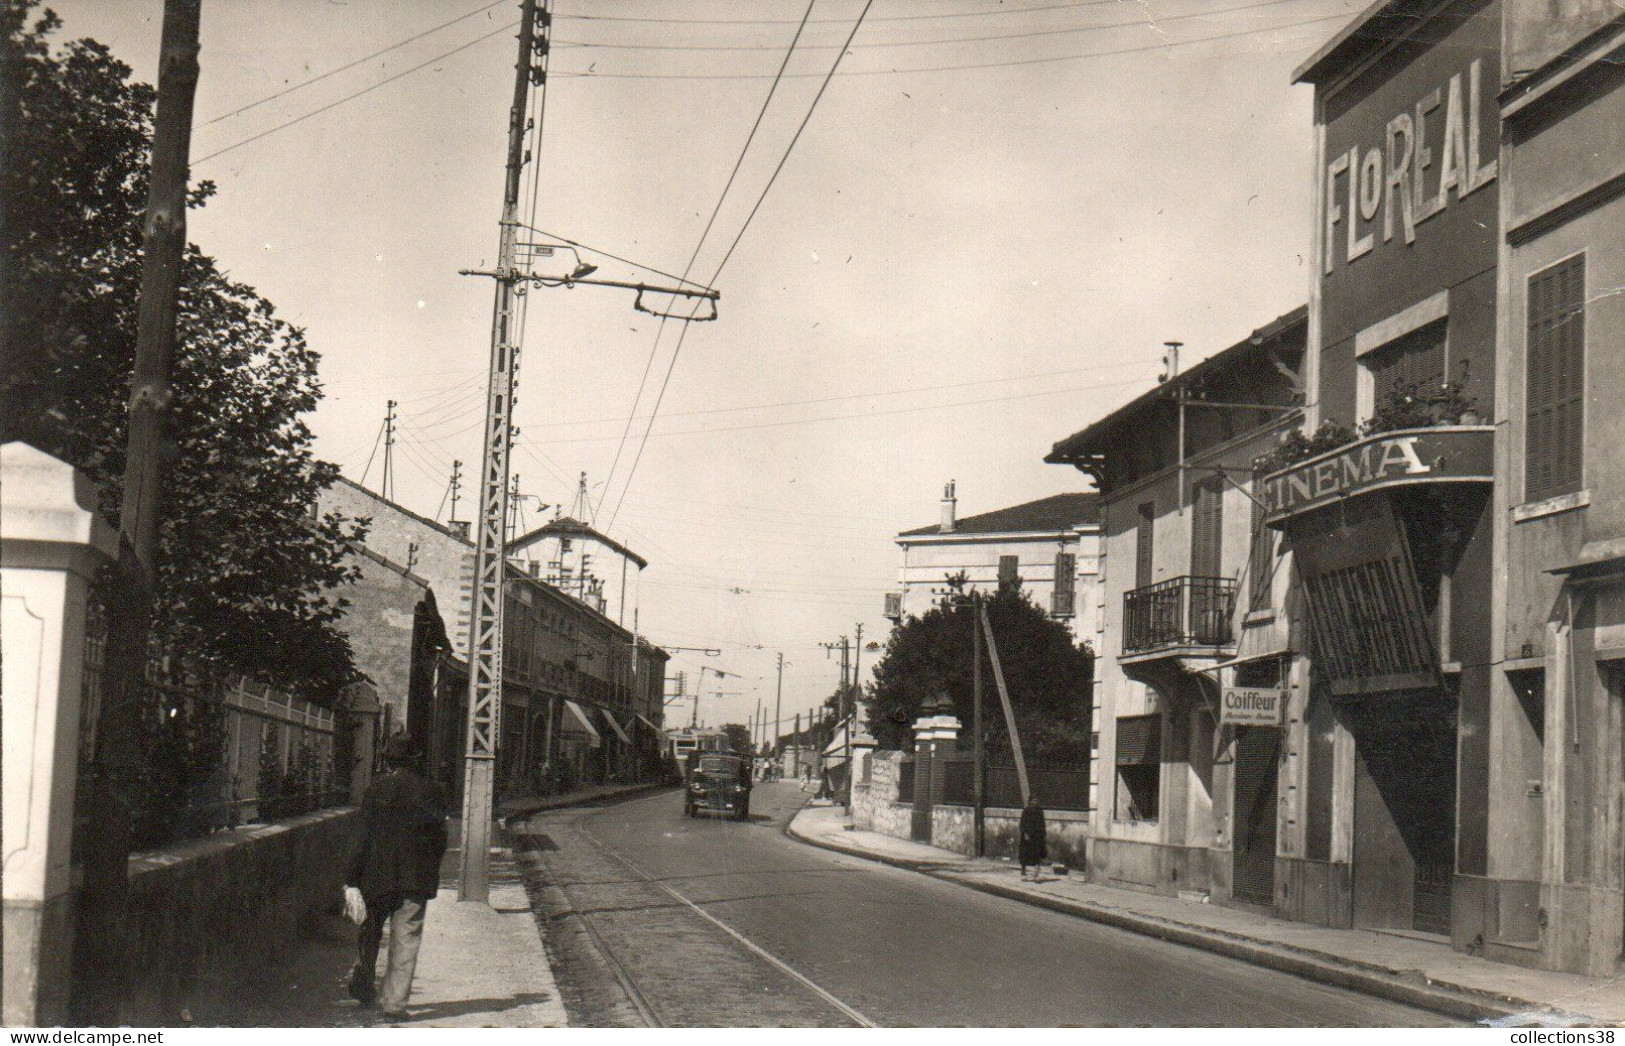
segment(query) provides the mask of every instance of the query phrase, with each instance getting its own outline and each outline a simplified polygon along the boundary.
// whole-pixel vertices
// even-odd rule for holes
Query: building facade
[[[1192,892],[1218,900],[1269,904],[1277,839],[1276,769],[1281,745],[1279,726],[1227,724],[1223,688],[1239,679],[1248,686],[1279,686],[1286,625],[1272,610],[1286,581],[1253,493],[1256,461],[1299,425],[1307,315],[1301,308],[1254,332],[1249,338],[1169,380],[1054,447],[1046,461],[1073,466],[1093,477],[1100,493],[1099,611],[1095,624],[1099,767],[1088,857],[1091,878],[1101,883],[1170,894]]]
[[[1099,543],[1098,503],[1094,493],[1069,493],[958,519],[956,485],[951,480],[945,488],[939,524],[904,531],[895,538],[901,550],[900,590],[887,596],[886,616],[894,621],[924,614],[943,598],[950,577],[963,577],[966,591],[992,592],[1013,581],[1052,616],[1067,623],[1079,638],[1088,638],[1089,630],[1078,627],[1079,611],[1094,583]]]
[[[544,582],[516,563],[510,565],[505,593],[502,720],[497,759],[498,793],[504,797],[539,794],[582,783],[637,779],[655,774],[659,762],[666,652],[617,624],[592,605]],[[460,795],[467,720],[468,594],[471,588],[473,545],[464,532],[418,515],[342,478],[326,491],[318,510],[333,510],[372,521],[363,555],[370,564],[386,564],[428,589],[429,605],[452,606],[438,639],[431,638],[434,680],[401,693],[380,692],[380,701],[394,706],[391,719],[421,739],[428,751],[431,772]],[[397,613],[346,617],[345,625],[360,650],[398,643],[404,624]],[[379,687],[398,690],[400,679],[380,676]]]
[[[1616,4],[1595,0],[1507,0],[1502,118],[1500,257],[1502,310],[1498,341],[1497,442],[1490,692],[1489,854],[1483,878],[1463,877],[1460,889],[1481,895],[1482,920],[1470,930],[1496,958],[1599,976],[1618,974],[1625,947],[1625,710],[1625,422],[1614,407],[1625,387],[1625,302],[1617,289],[1625,285],[1625,18]]]

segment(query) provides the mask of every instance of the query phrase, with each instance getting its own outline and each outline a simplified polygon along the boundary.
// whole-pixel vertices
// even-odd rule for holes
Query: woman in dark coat
[[[1041,866],[1047,855],[1047,831],[1044,812],[1035,797],[1029,797],[1020,819],[1019,858],[1023,880],[1029,879],[1027,870],[1030,865],[1033,869],[1032,881],[1038,881]]]

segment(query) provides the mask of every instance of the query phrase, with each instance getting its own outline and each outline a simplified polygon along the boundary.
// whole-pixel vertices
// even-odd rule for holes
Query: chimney
[[[956,522],[956,486],[955,481],[951,480],[946,485],[942,501],[941,520],[939,527],[939,533],[954,533]]]
[[[470,536],[470,521],[448,521],[448,526],[455,535],[464,540],[469,540]]]
[[[1159,378],[1159,383],[1165,383],[1176,377],[1180,372],[1179,353],[1183,343],[1178,341],[1169,341],[1165,343],[1164,366],[1164,372]]]

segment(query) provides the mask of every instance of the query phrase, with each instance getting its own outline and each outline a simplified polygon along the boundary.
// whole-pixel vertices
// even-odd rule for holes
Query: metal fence
[[[1089,811],[1089,770],[1087,764],[1046,762],[1027,765],[1027,773],[1032,794],[1046,810]],[[984,807],[1018,808],[1024,806],[1016,767],[1000,762],[991,762],[984,767]],[[973,759],[969,753],[955,753],[945,764],[944,803],[969,805],[975,802]]]
[[[152,703],[142,728],[150,768],[134,825],[138,845],[156,845],[192,838],[255,821],[267,822],[348,802],[348,769],[339,769],[338,719],[334,710],[241,677],[215,678],[196,672],[181,658],[158,656],[146,666]],[[91,769],[100,739],[107,618],[97,601],[91,600],[87,616],[80,733],[81,772]]]

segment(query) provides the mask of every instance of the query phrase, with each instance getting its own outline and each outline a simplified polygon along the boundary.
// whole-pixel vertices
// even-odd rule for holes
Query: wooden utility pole
[[[977,857],[985,856],[985,733],[983,717],[982,636],[980,621],[980,599],[973,594],[971,608],[973,640],[973,721],[972,725],[973,743],[973,772],[974,852]]]
[[[995,638],[990,623],[985,604],[978,601],[979,618],[986,639],[995,681],[1004,711],[1024,806],[1031,796],[1022,747],[1013,710],[1001,665]]]
[[[777,655],[777,679],[775,700],[772,743],[776,755],[779,748],[779,740],[782,730],[781,718],[782,710],[782,692],[784,664],[785,664],[783,652],[779,651]]]
[[[143,257],[136,344],[128,409],[127,445],[120,510],[120,554],[113,581],[104,672],[106,689],[95,766],[84,885],[81,900],[81,969],[86,971],[83,1024],[117,1024],[124,970],[122,951],[133,790],[144,768],[138,727],[149,702],[146,675],[159,557],[159,533],[163,507],[166,428],[180,284],[187,236],[186,215],[190,144],[198,66],[201,0],[165,0],[162,28],[158,93],[143,240]]]
[[[504,587],[506,569],[505,534],[508,512],[513,397],[520,344],[515,314],[516,286],[525,279],[516,266],[519,200],[525,155],[526,113],[536,43],[537,0],[523,0],[508,134],[506,171],[497,263],[481,477],[470,626],[468,725],[462,828],[459,900],[487,902],[489,894],[489,857],[496,755],[500,737]]]

